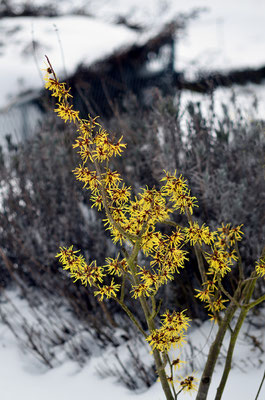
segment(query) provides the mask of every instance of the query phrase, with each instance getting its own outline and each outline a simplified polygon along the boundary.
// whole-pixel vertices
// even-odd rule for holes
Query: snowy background
[[[85,10],[93,16],[68,15],[72,9],[71,2],[63,1],[56,3],[63,16],[52,18],[39,17],[3,18],[0,23],[1,46],[0,51],[0,70],[1,82],[0,109],[9,105],[22,90],[41,88],[43,84],[40,72],[44,65],[44,55],[48,54],[58,74],[64,74],[65,68],[70,75],[80,63],[90,64],[124,46],[145,41],[154,32],[158,32],[163,25],[181,13],[187,14],[194,9],[200,9],[198,17],[190,22],[184,32],[180,32],[176,47],[175,69],[184,71],[186,77],[191,77],[199,71],[220,70],[229,70],[233,68],[260,67],[265,64],[265,2],[261,0],[243,0],[229,1],[207,0],[168,1],[148,0],[143,3],[136,0],[122,1],[118,0],[104,1],[105,0],[75,2],[75,10],[86,4]],[[130,23],[146,27],[144,32],[138,33],[128,28],[114,24],[118,16],[124,16]],[[263,97],[263,91],[251,84],[247,89],[257,93],[258,97]],[[32,41],[37,42],[34,53],[32,49]]]
[[[74,12],[84,8],[92,16],[71,15],[73,8],[72,1],[54,1],[63,16],[52,18],[39,17],[5,18],[0,21],[0,103],[1,115],[5,115],[22,91],[43,88],[43,83],[41,70],[44,66],[44,55],[48,54],[58,74],[72,73],[80,63],[89,64],[124,46],[146,40],[151,34],[180,13],[189,13],[194,7],[203,9],[197,19],[191,20],[177,40],[175,68],[184,72],[186,77],[192,77],[200,71],[221,70],[229,70],[233,68],[260,67],[265,65],[265,0],[211,0],[159,1],[115,0],[75,1]],[[69,400],[75,398],[139,400],[159,400],[164,398],[158,383],[142,393],[131,392],[111,378],[102,379],[97,372],[104,358],[112,361],[113,349],[104,350],[104,354],[95,353],[82,369],[74,362],[68,361],[50,370],[46,368],[27,352],[25,352],[7,326],[0,323],[0,370],[1,400],[33,399],[44,400]],[[264,348],[264,336],[248,321],[238,343],[232,371],[224,395],[224,400],[254,400],[264,371],[265,356],[259,348],[253,347],[253,343],[245,333],[256,335]],[[265,95],[264,84],[256,85],[250,84],[243,87],[233,87],[239,95],[238,99],[248,116],[249,105],[253,100],[253,94],[259,99],[258,116],[265,118]],[[207,322],[199,328],[192,327],[189,334],[192,345],[196,347],[199,359],[197,376],[201,375],[199,367],[215,329]],[[125,16],[129,22],[148,27],[144,32],[138,33],[114,23],[119,15]],[[21,312],[27,314],[23,300],[16,293],[10,292],[10,296]],[[215,93],[216,102],[231,97],[231,89],[218,89]],[[194,94],[186,91],[182,98],[182,108],[189,99],[202,99],[203,95]],[[214,390],[218,383],[222,369],[219,365],[208,400],[214,399]],[[265,326],[265,317],[262,313],[257,319],[259,326]],[[263,387],[258,400],[265,400],[265,387]],[[32,52],[32,41],[36,41],[38,45],[34,54]],[[36,4],[46,3],[39,0]],[[122,358],[122,345],[120,350]]]
[[[0,359],[1,399],[6,400],[15,400],[19,398],[25,400],[37,399],[42,400],[55,400],[59,399],[68,400],[87,397],[89,399],[96,398],[100,400],[108,399],[113,400],[164,400],[164,395],[159,382],[155,383],[150,389],[139,390],[135,392],[125,388],[114,377],[104,378],[100,377],[99,371],[115,365],[115,351],[112,347],[99,351],[91,342],[91,348],[95,350],[90,359],[81,368],[76,362],[68,360],[50,370],[33,357],[21,347],[6,325],[0,324]],[[264,346],[264,330],[256,329],[265,326],[265,312],[253,317],[246,322],[238,339],[231,370],[223,397],[224,400],[254,400],[264,372],[265,355],[263,350]],[[194,371],[199,379],[200,372],[216,328],[211,322],[207,321],[199,327],[192,326],[188,331],[189,343],[192,344],[193,352],[190,352],[190,345],[185,346],[182,354],[183,358],[191,361],[178,373],[183,376]],[[29,312],[27,303],[15,292],[10,292],[9,297],[10,301],[1,308],[9,310],[11,301],[27,319],[34,323],[34,316]],[[217,365],[209,395],[209,400],[213,399],[221,377],[222,365]],[[118,349],[119,357],[124,360],[126,351],[125,346],[121,344]],[[195,399],[196,393],[192,394],[180,394],[179,399]],[[146,349],[139,350],[145,359],[151,357]],[[228,346],[228,336],[224,341],[222,353],[224,354]],[[261,345],[261,349],[254,345],[251,336],[256,338]],[[258,399],[263,400],[265,396],[265,387],[263,386]],[[58,357],[60,356],[60,349],[57,349]]]

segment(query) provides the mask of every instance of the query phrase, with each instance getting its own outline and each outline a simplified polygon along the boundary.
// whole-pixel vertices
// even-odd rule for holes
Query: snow
[[[265,64],[265,26],[264,22],[265,12],[265,2],[262,0],[221,0],[191,1],[186,1],[186,5],[198,5],[206,7],[207,11],[201,13],[200,17],[189,24],[186,35],[179,42],[177,46],[177,64],[178,68],[183,69],[190,75],[199,70],[209,70],[220,69],[227,70],[235,68],[243,68],[252,67],[257,68]]]
[[[67,360],[52,369],[48,369],[38,362],[30,353],[25,351],[18,343],[7,326],[0,322],[0,353],[1,399],[8,400],[26,399],[51,400],[61,399],[70,400],[83,397],[114,400],[120,399],[127,400],[165,400],[159,381],[155,383],[150,389],[136,392],[131,391],[120,384],[113,378],[101,378],[97,372],[103,365],[108,366],[106,360],[111,360],[113,348],[108,348],[100,353],[96,351],[82,368],[75,362]],[[226,400],[238,399],[243,400],[255,399],[264,371],[265,354],[253,346],[247,336],[242,333],[239,337],[233,361],[232,368],[223,397]],[[214,336],[216,328],[211,322],[207,321],[199,327],[193,326],[188,332],[189,341],[192,345],[193,350],[191,353],[191,346],[186,345],[182,353],[183,358],[190,359],[193,364],[187,363],[185,369],[180,371],[180,375],[190,374],[193,370],[197,371],[196,376],[199,378],[209,346]],[[9,290],[7,295],[25,317],[33,323],[30,311],[26,306],[26,302],[18,296],[18,292]],[[249,321],[242,329],[249,334],[256,336],[264,348],[264,336],[261,331],[256,329]],[[209,395],[209,400],[213,400],[222,372],[222,366],[218,364]],[[265,320],[264,310],[254,320],[262,326]],[[181,395],[180,399],[195,399],[196,393],[192,394]],[[265,386],[263,386],[259,398],[261,400],[265,399]],[[121,345],[119,356],[122,358],[125,348]],[[1,303],[0,307],[4,309],[10,305]],[[228,337],[224,342],[224,350],[228,345]],[[92,353],[94,346],[91,342]]]
[[[141,43],[180,13],[187,13],[196,8],[207,9],[199,14],[198,18],[189,22],[186,30],[180,34],[176,47],[176,70],[184,70],[186,77],[191,77],[200,70],[227,69],[238,67],[258,67],[265,64],[265,26],[264,22],[265,10],[265,2],[261,0],[240,0],[232,1],[206,0],[166,1],[150,0],[143,2],[136,0],[114,0],[110,1],[102,0],[86,2],[81,0],[75,3],[75,11],[83,7],[88,12],[92,13],[94,17],[70,15],[71,1],[65,0],[53,2],[64,15],[54,18],[35,17],[7,18],[2,19],[0,29],[1,36],[0,61],[1,84],[0,109],[4,107],[23,90],[43,88],[43,84],[40,71],[43,66],[45,53],[49,56],[58,74],[63,75],[65,69],[71,74],[82,61],[88,65],[122,47],[135,43]],[[129,22],[147,26],[148,30],[141,34],[120,25],[113,25],[119,15],[126,17]],[[37,43],[35,55],[32,51],[32,43],[33,39]],[[34,0],[31,4],[45,4],[43,0]],[[16,1],[17,5],[22,2]]]
[[[15,18],[5,18],[2,22],[1,28],[3,32],[4,41],[8,41],[8,46],[3,47],[0,68],[1,77],[5,77],[1,83],[0,108],[5,106],[8,97],[15,97],[21,90],[32,89],[38,89],[43,87],[43,80],[40,74],[42,68],[45,68],[45,54],[47,54],[59,76],[65,75],[64,70],[66,69],[69,74],[73,73],[80,63],[84,63],[88,65],[97,60],[109,54],[128,43],[135,41],[136,34],[123,26],[116,26],[101,22],[89,17],[77,16],[65,16],[56,18],[45,18],[41,17],[37,18],[27,17]],[[32,41],[37,42],[37,47],[35,53],[35,59],[32,50]]]
[[[72,1],[54,1],[65,15],[54,18],[30,18],[2,19],[0,27],[1,40],[3,44],[0,48],[0,68],[1,80],[0,109],[8,106],[22,90],[39,89],[44,87],[40,70],[43,66],[45,53],[49,56],[58,75],[65,75],[65,67],[68,74],[72,73],[80,62],[89,64],[124,46],[144,40],[150,32],[141,35],[120,25],[112,25],[118,15],[125,15],[131,23],[147,24],[150,29],[156,30],[164,23],[180,12],[187,12],[196,7],[207,7],[208,11],[202,12],[198,18],[190,22],[185,32],[181,34],[176,47],[176,69],[184,70],[187,77],[192,77],[201,70],[259,67],[265,64],[265,0],[206,0],[164,1],[150,0],[143,2],[136,0],[89,1],[79,0],[74,3],[76,8],[84,6],[98,18],[68,15],[72,5]],[[115,400],[163,400],[164,396],[159,383],[154,384],[149,390],[137,394],[128,390],[116,382],[114,378],[101,379],[95,371],[108,354],[94,355],[82,369],[74,361],[67,361],[50,370],[45,369],[33,356],[23,350],[6,325],[0,322],[0,355],[1,399],[8,400],[27,399],[50,400],[61,399],[65,400],[82,397]],[[241,335],[237,346],[234,364],[223,396],[225,400],[239,399],[244,400],[254,399],[264,371],[265,356],[257,349],[253,349],[245,336]],[[193,328],[189,334],[190,341],[196,346],[194,363],[197,367],[199,378],[203,361],[200,353],[207,353],[211,328],[207,321],[199,328]],[[245,115],[250,118],[249,104],[253,101],[249,91],[260,99],[259,116],[265,116],[265,94],[264,85],[251,85],[244,87],[235,87],[234,90],[239,94],[239,106],[245,108]],[[209,400],[213,399],[222,369],[219,365],[210,390]],[[230,89],[219,89],[215,92],[216,104],[231,95]],[[205,96],[184,91],[183,96],[183,108],[190,99],[203,100]],[[32,52],[32,39],[38,43],[34,59]],[[265,399],[265,384],[260,394],[259,400]],[[252,328],[251,333],[261,335]],[[259,338],[264,346],[264,337]],[[38,0],[39,5],[47,1]],[[192,399],[196,396],[187,397]]]
[[[201,109],[203,114],[207,119],[209,116],[209,111],[212,99],[214,102],[214,107],[215,121],[218,121],[218,118],[223,117],[223,110],[222,105],[226,106],[228,115],[232,120],[236,120],[239,109],[242,117],[248,121],[260,119],[264,119],[265,113],[265,88],[264,84],[256,85],[258,84],[248,84],[244,86],[233,85],[233,89],[220,87],[214,91],[212,98],[207,94],[196,93],[191,91],[185,90],[181,91],[181,97],[180,106],[182,118],[181,122],[183,127],[185,127],[188,121],[189,115],[187,109],[188,102],[196,103],[200,103]]]

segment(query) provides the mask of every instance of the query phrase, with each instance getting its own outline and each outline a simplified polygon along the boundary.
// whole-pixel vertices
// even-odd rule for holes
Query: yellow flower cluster
[[[186,183],[181,174],[177,179],[176,174],[176,170],[173,175],[166,171],[164,171],[166,176],[160,180],[166,181],[165,185],[161,189],[162,195],[169,197],[171,203],[174,210],[179,210],[180,213],[185,213],[188,209],[191,215],[193,213],[193,208],[198,206],[196,197],[192,197]]]
[[[190,225],[190,227],[185,229],[187,235],[195,235],[189,239],[192,244],[197,243],[202,244],[202,242],[211,246],[211,252],[204,252],[204,257],[208,265],[207,274],[211,278],[204,283],[205,287],[201,290],[195,289],[198,293],[194,296],[207,303],[206,308],[210,311],[214,313],[221,311],[226,308],[225,307],[224,303],[228,301],[227,299],[223,299],[221,295],[220,289],[218,286],[218,280],[223,278],[230,272],[234,262],[238,260],[238,256],[234,247],[236,242],[242,240],[243,233],[241,230],[242,225],[231,228],[231,224],[223,225],[215,232],[210,233],[212,236],[209,242],[203,238],[204,225],[200,228],[202,232],[198,239],[195,232],[199,224],[195,223]],[[207,236],[209,232],[206,227]],[[208,314],[213,318],[215,317],[211,314]],[[193,231],[194,224],[196,229]]]
[[[152,259],[150,263],[154,268],[154,266],[158,267],[162,275],[165,269],[171,273],[175,273],[175,272],[179,273],[179,268],[184,268],[184,262],[189,259],[185,256],[189,253],[181,248],[183,244],[179,241],[184,239],[184,235],[183,237],[179,230],[175,232],[173,232],[171,236],[164,235],[161,239],[159,244],[160,245],[156,247],[154,252],[150,255]]]
[[[62,120],[75,123],[77,127],[77,136],[73,145],[80,157],[80,164],[73,171],[78,181],[82,182],[84,188],[89,189],[92,207],[105,211],[106,216],[103,220],[112,237],[113,242],[122,245],[125,258],[120,259],[120,254],[115,258],[106,258],[104,267],[97,266],[95,260],[88,265],[85,260],[72,246],[68,248],[62,247],[57,255],[61,264],[74,280],[93,287],[95,296],[99,296],[99,300],[113,298],[121,305],[142,333],[147,336],[124,301],[125,289],[129,282],[131,297],[139,299],[150,330],[146,340],[158,356],[157,351],[162,353],[163,361],[169,361],[171,373],[167,378],[175,395],[174,382],[179,383],[179,392],[184,391],[190,392],[196,388],[197,380],[192,374],[176,382],[173,376],[173,370],[180,367],[183,362],[179,357],[170,362],[168,352],[172,347],[179,349],[186,343],[185,336],[190,320],[184,312],[165,312],[161,317],[161,325],[159,329],[153,329],[159,308],[156,303],[156,295],[161,286],[168,283],[184,266],[188,253],[183,249],[186,244],[194,246],[203,282],[203,289],[197,291],[196,297],[206,303],[207,310],[213,313],[212,318],[219,321],[219,312],[223,310],[228,299],[222,297],[222,293],[231,298],[230,294],[223,288],[221,280],[230,272],[233,265],[239,258],[237,242],[242,239],[241,225],[232,228],[230,224],[224,224],[216,231],[212,231],[205,224],[199,225],[193,218],[194,208],[198,207],[196,197],[192,196],[185,179],[180,175],[165,170],[160,189],[145,187],[133,198],[131,188],[124,183],[119,173],[113,169],[113,157],[120,156],[126,146],[122,141],[122,136],[117,140],[106,131],[95,118],[82,119],[69,102],[71,96],[64,82],[60,84],[47,58],[49,65],[45,79],[45,86],[58,101],[55,111]],[[189,227],[180,227],[169,219],[175,211],[186,215],[189,223]],[[265,275],[265,261],[261,258],[256,265],[256,274],[261,277]],[[161,222],[176,227],[164,234],[157,227]],[[148,266],[138,265],[138,256],[141,251],[148,262]],[[116,298],[121,288],[120,299]],[[159,375],[166,382],[165,376]]]
[[[131,188],[126,186],[117,171],[111,170],[110,165],[111,157],[120,156],[126,145],[122,143],[122,137],[116,142],[111,139],[107,131],[97,122],[96,118],[81,119],[78,112],[74,110],[68,102],[70,95],[64,83],[59,83],[53,71],[49,72],[54,74],[54,78],[46,77],[46,88],[52,91],[52,95],[58,98],[58,104],[55,110],[64,121],[75,122],[77,126],[77,137],[73,146],[77,150],[82,162],[73,171],[78,181],[82,182],[85,188],[90,189],[92,206],[100,210],[108,208],[105,221],[106,230],[110,230],[114,243],[127,241],[132,242],[131,237],[141,237],[141,250],[152,257],[150,269],[138,267],[139,284],[132,284],[132,297],[136,297],[154,295],[160,286],[173,279],[173,274],[183,268],[187,253],[181,248],[188,235],[178,229],[170,235],[163,235],[155,229],[157,223],[170,219],[170,214],[177,210],[192,213],[197,199],[191,196],[186,182],[182,176],[178,177],[165,171],[165,176],[161,181],[165,183],[161,190],[145,188],[133,199],[131,195]],[[73,259],[64,264],[64,269],[70,269],[70,275],[76,280],[80,279],[83,284],[99,284],[93,279],[96,269],[101,272],[101,283],[104,275],[102,267],[96,267],[94,263],[87,265],[82,257],[74,255]],[[127,272],[126,260],[121,261],[108,258],[104,269],[108,274],[120,277]],[[114,296],[120,286],[113,281],[108,285],[104,285],[96,292],[101,298]],[[203,233],[205,241],[210,232],[204,227]],[[103,164],[103,171],[96,164]],[[89,168],[88,163],[93,165],[94,169]]]
[[[58,113],[58,116],[62,118],[65,122],[69,121],[70,122],[76,122],[76,119],[78,119],[78,116],[79,112],[72,109],[73,106],[70,106],[64,102],[56,104],[59,106],[54,111]]]
[[[238,226],[231,228],[231,224],[224,225],[222,222],[222,227],[217,229],[220,233],[220,238],[223,242],[222,241],[222,246],[226,246],[227,247],[231,246],[235,244],[235,242],[241,241],[243,234],[243,232],[241,230],[242,224]]]
[[[205,253],[205,257],[209,265],[208,274],[211,274],[215,276],[220,276],[223,278],[226,274],[226,273],[231,271],[231,267],[238,258],[235,248],[233,248],[236,242],[240,241],[242,239],[243,233],[241,230],[242,225],[231,228],[230,224],[224,225],[223,223],[221,228],[218,228],[219,234],[215,233],[216,237],[212,247],[211,253]]]
[[[53,79],[49,77],[48,69],[45,71],[47,72],[44,79],[45,79],[45,88],[51,91],[52,91],[52,96],[54,97],[58,97],[59,103],[61,100],[62,99],[67,99],[70,97],[72,97],[69,92],[70,91],[70,87],[69,89],[64,88],[66,87],[66,84],[65,83],[61,83],[56,79],[57,78]]]
[[[108,273],[109,272],[118,276],[127,269],[127,264],[125,260],[118,261],[118,257],[114,259],[107,258],[106,260],[107,264],[103,267],[96,266],[96,261],[93,261],[88,265],[85,260],[81,255],[77,255],[78,251],[74,251],[72,246],[68,247],[70,248],[62,247],[60,248],[60,252],[55,256],[59,258],[59,262],[62,264],[64,270],[68,270],[70,274],[70,277],[74,279],[74,283],[75,281],[80,280],[82,284],[86,286],[88,285],[98,289],[98,290],[94,292],[95,296],[99,295],[101,302],[106,295],[106,298],[116,297],[121,285],[116,283],[113,278],[110,285],[101,285],[105,276],[104,269],[108,269]]]
[[[104,268],[107,269],[107,272],[112,275],[116,275],[116,276],[120,277],[125,273],[127,273],[128,269],[128,267],[126,259],[119,260],[119,254],[115,259],[111,258],[107,258],[106,261],[106,265],[104,265]]]
[[[209,266],[208,273],[211,274],[215,275],[219,275],[223,278],[227,273],[231,271],[231,265],[233,265],[233,263],[229,258],[226,251],[221,250],[223,249],[214,248],[211,253],[205,253],[205,257],[207,261]]]
[[[130,216],[129,223],[133,233],[139,233],[141,230],[144,224],[149,228],[149,233],[153,231],[153,226],[157,223],[169,218],[169,214],[173,211],[169,209],[166,204],[166,200],[162,196],[160,191],[155,189],[149,189],[147,186],[145,189],[141,189],[141,193],[139,193],[135,200],[130,201],[128,205],[127,211]],[[150,244],[146,239],[143,249],[148,251]],[[146,238],[148,238],[148,233]]]
[[[228,301],[229,300],[222,299],[222,298],[220,295],[217,299],[207,305],[206,308],[213,312],[216,311],[218,311],[217,312],[222,310],[226,308],[225,307],[224,303]]]
[[[110,285],[105,285],[99,288],[100,289],[93,294],[98,295],[99,294],[101,302],[103,299],[105,295],[107,298],[116,297],[117,293],[115,293],[119,291],[121,285],[119,284],[115,284],[114,280],[113,278]]]
[[[154,251],[158,247],[160,238],[154,227],[158,223],[170,218],[170,214],[177,210],[182,213],[186,212],[193,213],[193,209],[196,204],[196,198],[191,196],[186,182],[181,175],[177,178],[176,173],[172,174],[165,171],[165,176],[161,181],[165,183],[160,190],[145,188],[132,200],[131,195],[131,188],[125,185],[117,171],[112,171],[109,165],[112,157],[120,156],[126,145],[122,143],[122,137],[117,141],[112,140],[106,130],[97,122],[95,118],[81,119],[78,112],[74,110],[68,101],[70,96],[65,83],[60,83],[52,69],[48,67],[46,77],[46,86],[59,101],[55,110],[64,121],[75,122],[77,126],[77,137],[72,147],[78,150],[82,163],[73,171],[77,179],[83,183],[84,187],[91,190],[91,196],[92,206],[100,210],[107,207],[109,209],[105,223],[112,236],[114,243],[122,243],[129,238],[142,234],[142,250],[147,254]],[[182,268],[186,253],[171,245],[166,263],[170,268],[168,272],[172,273],[180,267]],[[160,262],[165,256],[168,245],[158,257]],[[205,227],[202,232],[206,241],[207,232],[211,241],[210,234]],[[96,163],[103,164],[103,171],[96,167]],[[91,170],[86,163],[92,163],[95,167]],[[162,271],[166,276],[168,271]]]
[[[208,245],[212,244],[214,242],[215,238],[216,232],[210,232],[209,227],[205,226],[205,224],[203,224],[200,228],[198,223],[197,222],[189,222],[189,227],[183,229],[186,235],[186,239],[193,245],[197,243],[201,245],[204,243]]]
[[[128,200],[130,196],[130,189],[123,184],[120,187],[121,179],[117,172],[112,172],[108,167],[105,172],[101,172],[93,170],[91,171],[86,164],[88,162],[97,163],[109,162],[110,158],[121,154],[126,145],[122,143],[122,137],[117,141],[111,140],[108,133],[96,120],[96,118],[82,119],[79,116],[79,112],[74,110],[72,105],[70,105],[68,101],[71,96],[66,88],[66,84],[59,82],[53,70],[48,67],[45,79],[46,82],[45,87],[51,91],[53,96],[58,98],[57,108],[54,109],[65,122],[73,122],[77,124],[77,138],[72,146],[77,149],[83,163],[73,171],[79,181],[83,182],[85,187],[91,189],[91,200],[94,206],[100,211],[103,207],[103,197],[105,194],[107,200],[114,206],[122,204]],[[105,191],[104,195],[101,191]]]
[[[69,270],[70,273],[70,277],[74,279],[74,283],[79,279],[83,285],[96,286],[101,282],[102,282],[105,275],[102,267],[98,267],[95,261],[88,265],[85,260],[81,255],[77,255],[78,251],[73,251],[73,246],[68,247],[70,248],[61,247],[59,253],[55,256],[60,258],[58,259],[62,265],[64,270]]]
[[[184,262],[189,259],[186,256],[188,252],[180,248],[184,245],[185,236],[179,228],[178,228],[169,235],[163,235],[152,226],[142,235],[142,249],[145,254],[150,256],[150,268],[142,267],[144,268],[138,267],[138,275],[140,278],[140,283],[133,286],[132,296],[136,298],[142,296],[149,296],[156,293],[160,286],[167,284],[169,280],[173,280],[175,272],[180,273],[179,269],[184,267]]]
[[[162,324],[161,328],[153,331],[146,339],[153,348],[166,353],[170,350],[171,346],[174,348],[179,348],[186,343],[184,332],[188,329],[190,319],[186,315],[185,317],[184,311],[180,312],[173,312],[171,315],[168,311],[162,315]]]

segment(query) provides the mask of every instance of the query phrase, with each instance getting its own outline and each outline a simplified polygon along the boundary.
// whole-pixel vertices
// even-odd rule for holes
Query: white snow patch
[[[82,368],[72,361],[68,361],[48,371],[30,355],[21,348],[7,326],[0,322],[0,357],[1,395],[4,400],[16,400],[18,397],[24,399],[54,400],[58,399],[71,400],[75,398],[87,396],[91,398],[115,400],[119,399],[128,400],[164,400],[164,395],[159,382],[155,383],[151,388],[139,393],[132,392],[116,382],[115,378],[100,378],[97,371],[105,360],[110,360],[112,350],[102,350],[101,354],[97,352]],[[258,348],[254,347],[250,337],[255,335],[264,349],[264,332],[255,326],[256,322],[262,327],[265,318],[264,310],[257,317],[253,316],[244,326],[237,343],[232,368],[224,394],[224,399],[234,399],[247,400],[255,398],[264,370],[265,355]],[[180,371],[180,374],[191,373],[191,368],[197,370],[197,377],[199,378],[206,354],[213,339],[216,327],[212,327],[212,323],[208,321],[199,326],[189,329],[188,334],[189,341],[193,344],[191,348],[187,344],[181,355],[190,358],[193,364]],[[32,316],[26,306],[26,302],[22,299],[18,300],[16,292],[8,292],[9,297],[15,302],[20,311],[32,322]],[[213,399],[222,373],[223,365],[217,365],[209,395],[209,399]],[[125,345],[121,345],[119,351],[120,359],[125,359]],[[263,386],[258,400],[265,398],[265,387]],[[179,397],[195,400],[196,392],[192,396],[186,395]],[[223,354],[228,346],[228,335],[224,342]],[[120,336],[122,332],[118,330],[116,336]],[[138,349],[140,353],[144,355],[143,349]],[[9,306],[2,303],[1,308]],[[246,336],[243,332],[247,332],[250,336]]]
[[[58,76],[65,76],[65,68],[68,74],[72,74],[80,63],[88,65],[112,53],[123,46],[136,40],[137,34],[122,26],[108,24],[96,19],[82,16],[62,16],[64,17],[48,18],[43,17],[35,18],[31,17],[11,18],[2,19],[1,26],[3,41],[6,45],[2,47],[0,58],[0,71],[2,79],[1,85],[0,108],[7,104],[7,100],[12,100],[21,90],[38,89],[43,87],[41,69],[45,67],[45,54],[49,57]],[[32,43],[33,39],[36,44],[35,60]]]

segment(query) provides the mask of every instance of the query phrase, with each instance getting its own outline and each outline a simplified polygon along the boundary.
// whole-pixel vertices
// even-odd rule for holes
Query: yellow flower
[[[127,202],[128,202],[129,199],[131,195],[131,187],[127,187],[123,182],[123,185],[120,187],[115,187],[108,191],[108,193],[112,202],[114,202],[118,205],[121,205]]]
[[[108,171],[104,174],[104,178],[105,184],[107,187],[118,186],[116,185],[120,183],[118,182],[121,182],[120,174],[116,171],[112,171],[109,169],[106,170]]]
[[[69,121],[70,122],[75,122],[76,119],[79,119],[78,115],[79,113],[79,111],[72,110],[72,108],[73,106],[66,105],[64,101],[61,103],[57,103],[58,108],[53,110],[58,113],[58,114],[65,122]]]
[[[260,259],[260,260],[256,262],[255,271],[256,269],[257,274],[261,277],[263,277],[265,274],[265,259]]]
[[[93,158],[98,161],[101,162],[106,161],[104,160],[109,160],[110,156],[110,154],[108,148],[104,146],[97,146],[96,149],[93,150]]]
[[[79,165],[79,167],[75,168],[72,172],[76,175],[76,179],[80,181],[84,182],[84,187],[89,186],[90,190],[93,192],[97,191],[99,187],[100,183],[99,178],[98,180],[97,172],[95,171],[91,171],[86,167]]]
[[[185,180],[183,178],[181,174],[178,179],[176,176],[176,170],[173,175],[166,171],[164,171],[166,176],[160,180],[162,181],[166,181],[165,185],[161,187],[161,196],[170,196],[170,200],[172,203],[174,208],[182,213],[189,211],[193,215],[193,208],[198,206],[196,205],[197,200],[196,197],[192,197],[189,190]]]
[[[133,287],[132,291],[131,289],[132,297],[136,299],[137,298],[143,296],[150,296],[152,289],[150,289],[150,285],[149,285],[146,283],[139,283],[141,284],[131,286]]]
[[[56,257],[60,257],[59,260],[59,262],[63,264],[67,264],[69,260],[73,259],[75,256],[79,251],[79,250],[74,251],[73,249],[73,245],[68,248],[66,247],[60,247],[60,251],[61,252],[57,253]]]
[[[78,281],[76,280],[81,280],[81,283],[86,286],[87,286],[88,283],[90,287],[91,286],[97,281],[102,282],[104,276],[102,267],[97,267],[95,261],[92,261],[90,265],[86,264],[83,259],[82,264],[77,268],[70,273],[71,278],[75,278],[74,282]]]
[[[100,211],[102,209],[103,205],[103,199],[101,195],[99,194],[97,195],[95,194],[91,196],[91,200],[93,203],[92,208],[95,207]]]
[[[123,152],[123,148],[127,148],[125,147],[128,145],[121,143],[123,136],[118,140],[118,142],[114,144],[112,142],[111,145],[112,151],[114,155],[115,156],[119,155],[120,157],[122,150]]]
[[[124,259],[120,261],[119,260],[119,254],[116,259],[111,258],[107,258],[106,261],[107,264],[103,266],[105,267],[103,268],[107,268],[109,273],[112,275],[116,275],[120,277],[127,269],[128,268],[126,260]]]
[[[212,292],[207,288],[203,289],[205,290],[200,290],[196,289],[194,290],[198,292],[199,293],[194,296],[198,298],[202,301],[209,301],[210,299],[210,295],[214,292]]]
[[[234,241],[238,241],[242,240],[242,236],[245,234],[241,231],[241,227],[244,225],[242,224],[240,225],[235,227],[230,230],[230,234],[231,238],[230,240],[231,242]]]
[[[166,183],[161,189],[164,195],[168,196],[172,194],[174,192],[182,192],[183,188],[185,190],[187,189],[186,180],[183,179],[182,175],[179,176],[179,178],[176,178],[176,172],[175,170],[174,174],[170,174],[169,172],[164,170],[165,175],[166,176],[160,180],[162,181],[166,181]]]
[[[197,390],[198,380],[193,374],[191,375],[190,375],[185,378],[182,377],[179,381],[178,380],[181,389],[185,392],[190,392],[195,391]]]
[[[121,155],[122,149],[127,146],[126,145],[121,143],[122,137],[119,139],[117,143],[114,143],[109,139],[108,134],[105,129],[103,129],[99,124],[100,128],[99,131],[95,138],[94,137],[94,142],[96,146],[96,149],[94,150],[94,154],[97,160],[101,162],[105,160],[107,160],[113,156],[115,157],[117,155]]]
[[[80,155],[84,163],[86,163],[89,158],[92,162],[94,161],[89,146],[82,146],[79,152],[78,152]]]
[[[216,232],[210,232],[208,227],[203,224],[200,228],[197,222],[189,222],[189,226],[188,228],[184,228],[184,232],[186,233],[186,239],[190,241],[192,245],[199,243],[201,246],[203,241],[207,245],[211,244],[214,240]]]
[[[204,283],[203,284],[203,285],[207,285],[207,289],[211,292],[215,291],[216,289],[217,291],[217,286],[215,285],[216,281],[216,280],[214,277],[212,280],[208,280]]]
[[[232,263],[228,256],[228,255],[224,250],[215,248],[211,254],[205,252],[205,257],[208,263],[209,263],[209,267],[208,274],[217,274],[222,276],[220,277],[225,277],[226,273],[231,271],[230,265],[232,265]]]
[[[53,72],[51,71],[50,73],[50,68],[48,68],[46,69],[47,73],[44,78],[45,82],[45,88],[53,92],[51,96],[58,97],[59,102],[60,102],[62,97],[65,101],[66,100],[70,97],[72,97],[69,92],[71,88],[67,89],[65,88],[66,84],[65,83],[61,83],[56,79],[50,77],[49,74]]]
[[[91,138],[90,140],[88,137],[82,136],[80,136],[76,139],[75,144],[72,145],[73,148],[86,146],[87,147],[92,144]]]
[[[174,359],[171,363],[171,364],[176,371],[176,368],[180,369],[183,366],[181,365],[186,363],[186,361],[183,361],[179,359],[181,358],[178,358]]]
[[[114,280],[113,278],[110,285],[105,285],[99,288],[99,290],[94,292],[95,297],[96,296],[99,295],[100,297],[100,301],[102,301],[105,295],[107,298],[116,297],[117,295],[116,291],[117,292],[118,292],[121,285],[119,284],[115,284]]]
[[[226,224],[225,226],[222,222],[222,227],[217,230],[221,232],[220,233],[221,238],[229,242],[231,246],[232,245],[235,244],[235,241],[239,241],[241,240],[244,233],[241,230],[242,224],[233,228],[231,228],[231,224]]]
[[[142,250],[146,253],[147,253],[153,250],[158,247],[162,236],[161,232],[156,231],[154,230],[155,228],[154,227],[150,227],[144,234],[142,238]]]
[[[151,288],[153,285],[156,289],[159,287],[160,279],[159,275],[150,271],[145,269],[146,268],[140,268],[140,272],[138,272],[138,275],[140,275],[142,281],[146,284],[148,288]]]
[[[159,269],[159,283],[160,285],[167,284],[168,282],[168,280],[173,280],[174,278],[174,276],[172,274],[167,268],[163,267],[162,269]]]
[[[214,324],[217,324],[218,323],[218,319],[217,315],[211,314],[209,312],[208,316],[210,317],[210,321],[214,321]]]
[[[174,247],[180,244],[184,239],[185,238],[184,235],[179,228],[177,230],[171,234],[168,238],[168,242],[170,247]]]
[[[211,311],[213,312],[216,311],[220,311],[226,308],[224,304],[224,303],[228,301],[229,300],[224,300],[220,295],[219,298],[211,303],[210,303],[205,307],[207,308]]]
[[[91,171],[86,167],[79,165],[79,167],[76,167],[72,172],[76,175],[76,179],[81,181],[84,182],[88,182],[91,176]]]
[[[119,230],[115,228],[111,225],[106,229],[110,229],[111,231],[112,239],[115,244],[118,243],[121,245],[122,245],[124,240],[125,240],[124,236]]]

